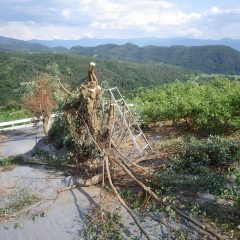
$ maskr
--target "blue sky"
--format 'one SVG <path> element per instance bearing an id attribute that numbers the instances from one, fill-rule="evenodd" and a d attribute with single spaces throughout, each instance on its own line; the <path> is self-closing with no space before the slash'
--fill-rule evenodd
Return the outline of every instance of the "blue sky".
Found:
<path id="1" fill-rule="evenodd" d="M 161 38 L 170 37 L 186 37 L 206 39 L 214 39 L 229 38 L 240 39 L 240 0 L 139 0 L 0 0 L 1 7 L 0 22 L 0 35 L 26 40 L 33 39 L 77 39 L 86 37 L 95 38 L 125 38 L 148 37 L 157 37 Z"/>

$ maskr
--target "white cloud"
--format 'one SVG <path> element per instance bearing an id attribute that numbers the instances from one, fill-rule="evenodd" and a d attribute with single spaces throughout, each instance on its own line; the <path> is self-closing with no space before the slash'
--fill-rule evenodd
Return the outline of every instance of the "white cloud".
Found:
<path id="1" fill-rule="evenodd" d="M 202 11 L 190 11 L 179 5 L 172 3 L 171 0 L 90 0 L 50 0 L 52 1 L 43 0 L 38 2 L 31 0 L 24 0 L 18 1 L 10 0 L 17 6 L 6 9 L 12 13 L 0 17 L 0 35 L 9 36 L 24 39 L 30 39 L 34 38 L 43 39 L 62 38 L 74 39 L 89 36 L 101 38 L 107 37 L 120 38 L 143 37 L 176 37 L 180 36 L 208 38 L 239 37 L 240 39 L 240 32 L 235 31 L 231 32 L 233 28 L 240 24 L 240 8 L 227 8 L 223 9 L 218 6 L 213 6 Z M 7 1 L 3 0 L 4 4 L 9 7 Z M 9 19 L 9 16 L 15 16 L 15 19 Z M 27 2 L 24 6 L 22 4 Z"/>
<path id="2" fill-rule="evenodd" d="M 50 25 L 43 25 L 30 22 L 26 23 L 27 22 L 10 22 L 7 24 L 3 24 L 5 25 L 0 24 L 0 35 L 5 36 L 12 37 L 14 38 L 27 40 L 30 39 L 47 39 L 45 38 L 52 39 L 74 39 L 77 35 L 79 38 L 88 37 L 92 37 L 92 33 L 85 31 L 81 31 L 80 29 L 73 27 L 60 26 Z"/>
<path id="3" fill-rule="evenodd" d="M 203 15 L 208 16 L 213 15 L 228 14 L 240 13 L 240 8 L 234 8 L 222 9 L 218 8 L 220 7 L 214 6 L 209 9 L 210 10 L 205 11 Z"/>
<path id="4" fill-rule="evenodd" d="M 159 31 L 159 27 L 177 26 L 199 18 L 201 14 L 195 13 L 188 14 L 182 12 L 176 5 L 169 2 L 163 1 L 154 0 L 132 1 L 123 0 L 113 3 L 108 0 L 98 0 L 94 6 L 90 8 L 91 4 L 86 1 L 83 9 L 91 9 L 87 11 L 92 18 L 98 20 L 92 22 L 89 27 L 102 30 L 111 29 L 121 30 L 134 27 L 136 30 L 140 30 L 150 32 Z"/>
<path id="5" fill-rule="evenodd" d="M 71 15 L 71 11 L 68 9 L 63 9 L 61 12 L 62 16 L 67 17 Z"/>

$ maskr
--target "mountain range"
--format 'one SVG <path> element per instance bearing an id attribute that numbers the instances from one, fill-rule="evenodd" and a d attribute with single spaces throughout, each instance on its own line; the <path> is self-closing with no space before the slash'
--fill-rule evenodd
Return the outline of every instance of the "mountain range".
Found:
<path id="1" fill-rule="evenodd" d="M 186 69 L 204 72 L 207 73 L 238 74 L 240 74 L 240 53 L 234 49 L 226 46 L 209 46 L 187 47 L 183 46 L 163 47 L 153 46 L 139 47 L 132 44 L 116 45 L 110 44 L 105 45 L 101 45 L 96 47 L 79 47 L 77 46 L 70 49 L 72 53 L 83 55 L 87 55 L 95 58 L 102 59 L 111 59 L 123 61 L 132 61 L 140 63 L 162 63 L 169 64 L 181 67 Z"/>
<path id="2" fill-rule="evenodd" d="M 107 38 L 109 39 L 86 38 L 75 40 L 65 40 L 61 39 L 49 40 L 31 40 L 28 42 L 42 44 L 49 47 L 59 47 L 59 46 L 68 48 L 68 49 L 74 46 L 94 47 L 100 45 L 109 44 L 113 44 L 122 45 L 127 43 L 131 43 L 136 45 L 140 47 L 151 45 L 158 46 L 163 46 L 168 47 L 177 45 L 188 46 L 193 46 L 216 45 L 223 45 L 228 46 L 240 51 L 240 39 L 233 39 L 227 38 L 218 40 L 204 39 L 182 38 L 139 38 L 121 39 Z"/>
<path id="3" fill-rule="evenodd" d="M 41 44 L 28 42 L 28 41 L 19 40 L 11 38 L 0 36 L 0 51 L 6 51 L 25 52 L 49 52 L 50 48 L 46 46 Z"/>
<path id="4" fill-rule="evenodd" d="M 140 47 L 131 43 L 127 43 L 122 45 L 112 44 L 105 44 L 94 47 L 74 46 L 69 49 L 61 46 L 57 47 L 49 47 L 39 43 L 36 43 L 9 38 L 4 37 L 0 37 L 0 51 L 9 52 L 21 52 L 34 54 L 35 53 L 62 53 L 70 55 L 75 55 L 88 56 L 92 59 L 127 61 L 148 64 L 163 64 L 161 63 L 177 66 L 189 70 L 199 71 L 210 74 L 212 73 L 231 74 L 231 75 L 240 74 L 240 52 L 228 46 L 222 45 L 187 46 L 173 46 L 169 47 L 148 45 L 149 46 Z"/>

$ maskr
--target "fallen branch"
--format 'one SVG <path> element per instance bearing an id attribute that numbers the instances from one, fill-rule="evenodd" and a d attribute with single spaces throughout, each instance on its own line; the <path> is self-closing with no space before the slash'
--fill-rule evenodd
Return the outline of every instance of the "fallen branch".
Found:
<path id="1" fill-rule="evenodd" d="M 194 219 L 182 212 L 178 209 L 174 207 L 171 206 L 172 209 L 179 215 L 183 218 L 190 222 L 194 224 L 208 233 L 209 233 L 217 239 L 221 240 L 225 240 L 226 238 L 215 231 L 209 227 Z M 163 205 L 166 206 L 170 206 L 165 202 L 159 197 L 148 187 L 136 178 L 128 168 L 121 162 L 113 158 L 112 160 L 118 164 L 129 176 L 151 196 L 158 202 Z"/>
<path id="2" fill-rule="evenodd" d="M 162 154 L 154 154 L 156 155 L 145 156 L 141 157 L 136 160 L 133 161 L 134 164 L 137 164 L 144 161 L 156 160 L 161 157 L 162 157 Z"/>
<path id="3" fill-rule="evenodd" d="M 112 144 L 115 150 L 121 157 L 122 158 L 127 161 L 132 165 L 145 171 L 146 171 L 146 168 L 143 167 L 136 164 L 136 162 L 132 161 L 118 150 L 114 142 L 112 140 Z"/>
<path id="4" fill-rule="evenodd" d="M 92 177 L 85 180 L 80 179 L 80 180 L 75 183 L 78 184 L 82 186 L 86 187 L 94 185 L 101 183 L 104 179 L 103 176 L 105 175 L 102 173 L 98 173 L 100 174 L 97 174 Z M 120 169 L 119 171 L 118 169 L 118 171 L 114 173 L 113 179 L 117 179 L 121 177 L 126 175 L 126 172 Z M 135 172 L 139 173 L 140 174 L 145 172 L 141 169 L 137 169 L 133 172 Z"/>
<path id="5" fill-rule="evenodd" d="M 136 178 L 132 173 L 125 165 L 125 164 L 118 160 L 113 157 L 110 159 L 112 160 L 120 166 L 136 183 L 147 192 L 148 192 L 151 197 L 161 204 L 165 206 L 170 206 L 165 202 L 159 197 L 148 187 Z M 220 240 L 224 240 L 225 238 L 210 228 L 206 226 L 198 221 L 194 219 L 193 219 L 179 210 L 173 207 L 171 208 L 182 217 L 202 229 L 206 232 L 209 233 L 213 236 Z M 88 125 L 85 123 L 90 135 L 98 149 L 104 156 L 108 156 L 100 147 L 99 145 L 94 138 L 89 130 Z M 111 183 L 109 179 L 110 184 L 119 200 L 119 198 L 120 197 L 121 198 L 114 187 L 111 179 Z M 143 157 L 145 158 L 141 158 L 134 162 L 135 164 L 138 162 L 147 160 L 150 158 Z M 109 167 L 107 164 L 106 169 L 107 167 L 107 175 L 111 174 L 110 173 Z M 159 156 L 157 155 L 156 154 L 155 159 Z M 108 151 L 110 148 L 110 142 L 109 147 Z M 111 133 L 108 135 L 111 136 Z M 112 142 L 110 138 L 111 144 Z"/>
<path id="6" fill-rule="evenodd" d="M 113 184 L 112 181 L 109 168 L 108 156 L 106 156 L 105 159 L 107 175 L 109 182 L 109 183 L 115 194 L 118 199 L 122 205 L 128 212 L 131 216 L 139 228 L 140 230 L 145 236 L 148 240 L 150 240 L 150 238 L 146 232 L 141 225 L 141 224 L 135 216 L 131 209 L 130 209 L 121 197 L 116 189 Z"/>
<path id="7" fill-rule="evenodd" d="M 136 178 L 132 173 L 121 161 L 117 160 L 114 158 L 111 159 L 118 164 L 127 174 L 128 175 L 142 188 L 151 195 L 154 199 L 158 199 L 158 203 L 159 201 L 162 205 L 164 203 L 162 199 L 157 196 L 150 188 L 151 187 L 148 187 Z"/>
<path id="8" fill-rule="evenodd" d="M 90 178 L 86 180 L 80 180 L 80 184 L 86 187 L 89 186 L 95 185 L 101 183 L 103 179 L 103 174 L 101 173 L 102 174 L 97 174 Z"/>
<path id="9" fill-rule="evenodd" d="M 27 208 L 17 212 L 12 215 L 12 217 L 16 217 L 18 215 L 22 213 L 27 212 L 37 206 L 48 200 L 54 200 L 51 198 L 55 195 L 57 195 L 56 198 L 58 195 L 58 194 L 64 191 L 70 190 L 76 187 L 78 185 L 74 185 L 64 188 L 55 190 L 57 191 L 53 193 L 44 198 L 38 202 Z"/>
<path id="10" fill-rule="evenodd" d="M 114 116 L 114 106 L 115 105 L 111 104 L 109 110 L 109 116 L 108 127 L 110 130 L 108 133 L 108 137 L 109 141 L 108 143 L 108 147 L 105 152 L 103 161 L 106 168 L 107 175 L 109 183 L 117 198 L 120 202 L 121 204 L 127 211 L 131 216 L 137 225 L 140 230 L 145 236 L 148 240 L 150 240 L 150 238 L 147 233 L 141 225 L 141 224 L 135 216 L 132 210 L 128 206 L 119 194 L 117 190 L 113 184 L 110 172 L 109 165 L 109 155 L 111 148 L 112 140 L 111 140 L 113 129 L 115 119 Z"/>

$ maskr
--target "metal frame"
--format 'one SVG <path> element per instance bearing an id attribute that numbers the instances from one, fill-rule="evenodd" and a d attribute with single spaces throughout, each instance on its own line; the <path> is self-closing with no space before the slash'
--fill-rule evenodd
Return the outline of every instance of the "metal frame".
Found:
<path id="1" fill-rule="evenodd" d="M 114 104 L 116 105 L 117 109 L 118 112 L 123 120 L 123 121 L 129 132 L 135 146 L 141 155 L 143 155 L 145 150 L 145 149 L 149 148 L 152 152 L 152 149 L 147 139 L 136 120 L 134 120 L 134 122 L 129 124 L 125 116 L 126 113 L 130 113 L 130 116 L 134 119 L 133 115 L 124 98 L 117 87 L 113 87 L 115 88 L 110 88 L 109 91 Z M 145 146 L 141 148 L 137 142 L 137 138 L 139 137 L 142 136 L 146 144 Z M 130 128 L 131 126 L 135 126 L 139 132 L 139 134 L 134 136 L 134 135 L 131 129 Z M 127 109 L 127 111 L 126 112 L 121 110 L 121 108 L 119 105 L 120 102 L 123 102 L 123 107 Z M 115 91 L 119 94 L 120 98 L 121 99 L 116 99 L 113 92 Z"/>

